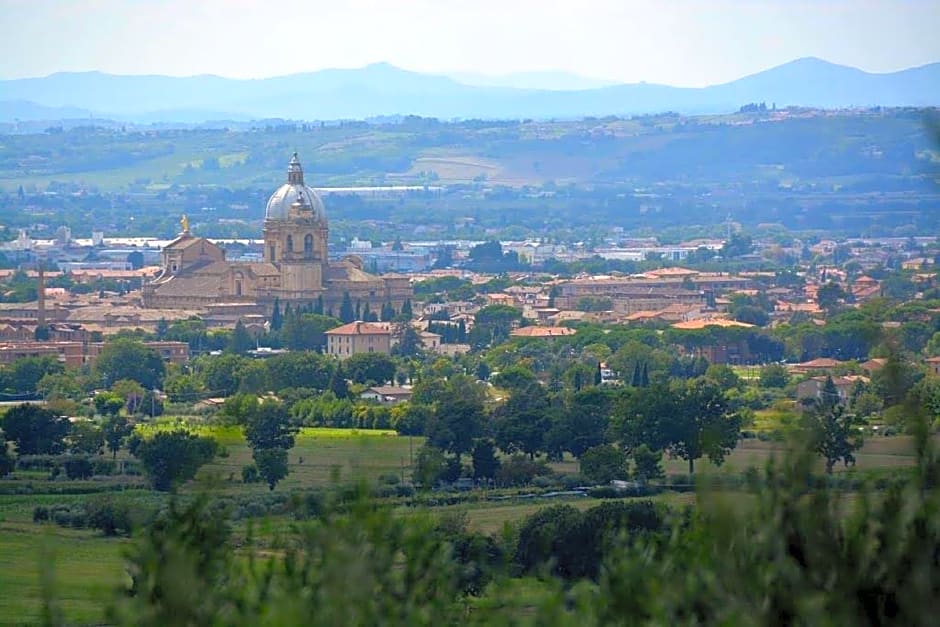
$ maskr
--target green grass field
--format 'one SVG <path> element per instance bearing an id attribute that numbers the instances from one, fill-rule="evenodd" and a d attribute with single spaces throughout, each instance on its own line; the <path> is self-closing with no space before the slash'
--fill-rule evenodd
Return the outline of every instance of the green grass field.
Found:
<path id="1" fill-rule="evenodd" d="M 125 580 L 121 551 L 131 540 L 106 538 L 94 531 L 63 528 L 51 523 L 32 523 L 32 511 L 36 505 L 83 502 L 89 495 L 39 494 L 0 496 L 0 624 L 27 624 L 40 622 L 43 609 L 43 573 L 52 573 L 51 587 L 67 622 L 75 623 L 96 623 L 104 620 L 104 608 Z M 327 429 L 303 429 L 289 455 L 290 475 L 276 487 L 278 491 L 323 487 L 356 480 L 374 482 L 382 475 L 410 476 L 410 460 L 423 443 L 423 438 L 400 437 L 391 432 Z M 187 426 L 188 430 L 212 436 L 221 442 L 228 453 L 203 468 L 195 480 L 183 488 L 182 493 L 194 494 L 203 490 L 226 495 L 244 495 L 268 493 L 265 484 L 245 484 L 241 482 L 241 468 L 251 462 L 251 452 L 237 427 Z M 495 500 L 425 509 L 400 508 L 401 515 L 430 511 L 436 513 L 465 511 L 470 528 L 485 533 L 498 533 L 507 522 L 518 521 L 544 507 L 564 503 L 584 510 L 601 502 L 590 498 L 552 498 Z M 859 471 L 885 471 L 913 464 L 912 439 L 905 437 L 880 437 L 867 440 L 863 449 L 857 453 Z M 783 444 L 754 440 L 742 440 L 720 469 L 702 459 L 696 465 L 696 473 L 739 472 L 752 465 L 762 466 L 772 455 L 783 454 Z M 283 517 L 251 522 L 260 538 L 275 538 L 292 532 L 293 521 Z M 47 483 L 42 472 L 32 472 L 7 480 L 3 484 L 30 484 L 39 493 Z M 678 505 L 694 503 L 696 494 L 668 492 L 653 497 L 655 501 Z M 682 460 L 667 460 L 665 464 L 668 473 L 685 473 L 688 467 Z M 560 472 L 575 473 L 578 469 L 576 460 L 568 459 L 552 466 Z M 168 419 L 144 431 L 177 428 L 180 424 Z M 724 493 L 723 499 L 739 503 L 748 496 L 740 493 Z M 151 493 L 143 488 L 124 493 L 147 498 Z M 236 524 L 236 536 L 249 524 L 242 521 Z M 53 486 L 60 488 L 68 482 L 57 481 Z M 87 486 L 96 482 L 70 482 Z"/>
<path id="2" fill-rule="evenodd" d="M 121 551 L 130 540 L 106 538 L 87 531 L 66 529 L 53 524 L 36 525 L 30 522 L 0 521 L 0 625 L 38 624 L 42 616 L 44 579 L 46 590 L 52 592 L 63 617 L 70 623 L 94 624 L 103 622 L 106 603 L 112 599 L 125 577 Z"/>

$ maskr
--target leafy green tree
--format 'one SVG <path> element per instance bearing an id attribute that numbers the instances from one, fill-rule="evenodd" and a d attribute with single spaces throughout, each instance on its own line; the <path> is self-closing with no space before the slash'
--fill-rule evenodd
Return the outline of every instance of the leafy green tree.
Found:
<path id="1" fill-rule="evenodd" d="M 337 366 L 333 371 L 327 388 L 334 394 L 337 399 L 344 399 L 349 398 L 350 394 L 349 385 L 346 377 L 345 372 L 341 366 Z"/>
<path id="2" fill-rule="evenodd" d="M 648 445 L 643 444 L 635 448 L 632 453 L 632 457 L 635 465 L 633 472 L 633 477 L 638 480 L 643 482 L 664 477 L 664 472 L 661 465 L 662 455 L 662 451 L 654 451 Z"/>
<path id="3" fill-rule="evenodd" d="M 294 446 L 297 427 L 291 423 L 290 416 L 283 404 L 278 401 L 268 399 L 258 405 L 256 410 L 247 416 L 245 435 L 249 445 L 253 450 L 272 448 L 279 448 L 287 450 Z"/>
<path id="4" fill-rule="evenodd" d="M 784 388 L 789 384 L 790 377 L 786 367 L 781 364 L 771 364 L 761 368 L 759 379 L 759 385 L 763 388 Z"/>
<path id="5" fill-rule="evenodd" d="M 768 313 L 759 307 L 751 305 L 744 305 L 735 309 L 732 315 L 733 319 L 737 321 L 762 327 L 767 325 L 770 320 Z"/>
<path id="6" fill-rule="evenodd" d="M 146 390 L 138 408 L 139 414 L 152 417 L 156 417 L 162 415 L 164 411 L 164 404 L 162 399 L 158 397 L 158 394 L 152 390 Z"/>
<path id="7" fill-rule="evenodd" d="M 116 458 L 116 455 L 126 438 L 130 436 L 133 431 L 133 427 L 126 418 L 122 416 L 114 415 L 106 420 L 103 427 L 103 433 L 107 449 L 112 452 L 112 458 Z"/>
<path id="8" fill-rule="evenodd" d="M 2 420 L 3 436 L 6 441 L 13 441 L 18 455 L 59 454 L 65 450 L 65 439 L 70 430 L 70 423 L 67 417 L 60 416 L 42 407 L 24 403 L 13 407 L 7 411 Z"/>
<path id="9" fill-rule="evenodd" d="M 123 400 L 125 409 L 131 414 L 138 413 L 146 391 L 138 382 L 126 379 L 117 381 L 111 386 L 111 392 L 117 395 Z"/>
<path id="10" fill-rule="evenodd" d="M 710 380 L 724 390 L 739 389 L 743 387 L 743 383 L 741 379 L 730 366 L 723 364 L 712 364 L 707 369 L 705 375 L 706 379 Z"/>
<path id="11" fill-rule="evenodd" d="M 45 374 L 39 381 L 36 387 L 36 391 L 42 395 L 47 401 L 54 398 L 79 400 L 83 395 L 82 383 L 86 379 L 73 372 L 53 373 Z"/>
<path id="12" fill-rule="evenodd" d="M 427 428 L 428 440 L 432 445 L 455 454 L 458 458 L 472 449 L 474 441 L 482 433 L 485 418 L 483 400 L 483 391 L 474 379 L 465 375 L 457 375 L 448 380 L 435 401 L 433 418 Z"/>
<path id="13" fill-rule="evenodd" d="M 603 444 L 591 448 L 584 452 L 579 461 L 581 474 L 590 481 L 599 484 L 606 484 L 615 479 L 625 479 L 628 475 L 626 455 L 620 448 L 609 444 Z"/>
<path id="14" fill-rule="evenodd" d="M 155 490 L 162 491 L 172 491 L 181 484 L 193 478 L 200 467 L 212 460 L 217 451 L 217 442 L 212 438 L 197 436 L 184 430 L 180 430 L 159 432 L 150 438 L 144 439 L 137 445 L 134 455 L 140 460 Z"/>
<path id="15" fill-rule="evenodd" d="M 721 256 L 726 259 L 734 259 L 751 253 L 754 247 L 752 238 L 747 234 L 733 233 L 729 240 L 725 242 L 720 251 Z"/>
<path id="16" fill-rule="evenodd" d="M 829 282 L 819 287 L 817 294 L 817 302 L 820 308 L 824 309 L 831 315 L 838 307 L 841 301 L 845 299 L 847 295 L 841 285 L 833 281 Z"/>
<path id="17" fill-rule="evenodd" d="M 479 310 L 474 316 L 475 324 L 472 334 L 477 328 L 485 330 L 490 336 L 493 343 L 500 343 L 507 339 L 514 325 L 522 320 L 522 311 L 508 305 L 489 305 Z"/>
<path id="18" fill-rule="evenodd" d="M 238 387 L 238 373 L 242 366 L 248 362 L 247 358 L 231 354 L 216 356 L 201 356 L 194 360 L 193 369 L 204 381 L 204 386 L 210 394 L 221 396 L 226 396 L 235 392 Z"/>
<path id="19" fill-rule="evenodd" d="M 721 389 L 708 381 L 696 380 L 688 383 L 679 392 L 677 400 L 675 420 L 661 424 L 665 427 L 664 437 L 671 453 L 688 461 L 690 474 L 694 472 L 694 461 L 706 455 L 716 466 L 721 464 L 728 453 L 736 446 L 741 426 L 741 418 L 730 409 Z"/>
<path id="20" fill-rule="evenodd" d="M 272 400 L 266 400 L 256 407 L 258 408 L 248 416 L 244 434 L 253 453 L 253 458 L 258 471 L 268 484 L 272 491 L 277 483 L 288 475 L 288 450 L 294 446 L 297 427 L 292 424 L 290 416 L 282 403 Z"/>
<path id="21" fill-rule="evenodd" d="M 496 454 L 496 450 L 495 443 L 490 439 L 478 439 L 471 452 L 472 459 L 473 475 L 475 479 L 495 479 L 500 466 L 500 462 Z"/>
<path id="22" fill-rule="evenodd" d="M 827 474 L 832 474 L 835 463 L 842 461 L 845 466 L 855 463 L 854 451 L 858 450 L 863 445 L 863 440 L 859 426 L 859 421 L 852 415 L 846 412 L 844 407 L 838 404 L 822 403 L 817 407 L 805 413 L 804 420 L 811 433 L 813 449 L 824 458 Z"/>
<path id="23" fill-rule="evenodd" d="M 339 319 L 315 313 L 305 313 L 295 312 L 285 316 L 284 323 L 279 333 L 284 346 L 292 351 L 308 350 L 321 351 L 326 347 L 327 339 L 325 333 L 343 324 Z"/>
<path id="24" fill-rule="evenodd" d="M 165 363 L 159 354 L 153 349 L 138 341 L 126 339 L 116 339 L 106 343 L 103 347 L 96 362 L 96 369 L 107 387 L 121 379 L 130 379 L 136 381 L 146 389 L 152 389 L 161 387 L 165 372 Z"/>
<path id="25" fill-rule="evenodd" d="M 421 339 L 416 329 L 410 324 L 400 324 L 398 330 L 399 339 L 397 344 L 392 350 L 394 355 L 405 357 L 416 357 L 421 353 L 422 347 Z"/>
<path id="26" fill-rule="evenodd" d="M 308 351 L 296 351 L 271 357 L 266 360 L 271 385 L 274 390 L 281 390 L 287 388 L 310 388 L 320 390 L 327 389 L 335 368 L 333 360 L 326 356 Z"/>
<path id="27" fill-rule="evenodd" d="M 417 451 L 413 473 L 413 481 L 419 486 L 425 489 L 430 489 L 439 481 L 446 471 L 447 465 L 446 458 L 442 449 L 426 444 Z"/>
<path id="28" fill-rule="evenodd" d="M 179 403 L 192 402 L 199 399 L 204 391 L 201 380 L 198 376 L 194 375 L 179 373 L 180 374 L 171 375 L 166 378 L 164 384 L 164 390 L 171 402 Z M 130 410 L 132 414 L 135 411 Z"/>
<path id="29" fill-rule="evenodd" d="M 288 462 L 288 451 L 283 448 L 261 448 L 253 451 L 253 460 L 258 473 L 265 481 L 268 485 L 270 490 L 273 490 L 279 481 L 287 476 L 289 471 Z"/>
<path id="30" fill-rule="evenodd" d="M 112 392 L 100 392 L 94 396 L 95 411 L 99 414 L 105 416 L 117 415 L 124 406 L 124 400 L 118 395 Z"/>
<path id="31" fill-rule="evenodd" d="M 514 365 L 504 369 L 490 377 L 490 381 L 494 386 L 511 391 L 520 390 L 524 390 L 537 383 L 538 380 L 534 373 L 527 367 L 519 365 Z"/>
<path id="32" fill-rule="evenodd" d="M 0 478 L 8 476 L 15 468 L 15 459 L 9 450 L 9 447 L 6 440 L 3 440 L 0 444 Z"/>
<path id="33" fill-rule="evenodd" d="M 254 339 L 251 335 L 242 321 L 238 320 L 235 325 L 234 330 L 229 340 L 227 351 L 234 354 L 243 355 L 256 347 L 256 343 Z"/>
<path id="34" fill-rule="evenodd" d="M 540 452 L 545 450 L 545 436 L 551 425 L 551 419 L 548 400 L 545 392 L 538 383 L 530 383 L 528 387 L 514 390 L 507 401 L 497 412 L 494 425 L 497 445 L 504 451 L 510 454 L 518 451 L 527 454 L 532 460 Z"/>
<path id="35" fill-rule="evenodd" d="M 605 442 L 612 406 L 612 394 L 606 390 L 596 387 L 590 387 L 578 393 L 570 395 L 566 401 L 562 410 L 555 420 L 546 436 L 546 447 L 549 453 L 559 458 L 562 451 L 567 451 L 578 458 L 587 450 Z"/>
<path id="36" fill-rule="evenodd" d="M 250 359 L 241 363 L 236 373 L 238 384 L 238 392 L 260 394 L 270 390 L 270 380 L 268 366 L 265 360 L 258 360 Z"/>
<path id="37" fill-rule="evenodd" d="M 256 394 L 244 393 L 238 393 L 226 398 L 222 407 L 222 413 L 233 420 L 236 424 L 247 425 L 249 419 L 257 413 L 259 404 L 258 396 Z"/>
<path id="38" fill-rule="evenodd" d="M 351 356 L 345 360 L 343 366 L 346 374 L 354 383 L 380 385 L 394 380 L 396 366 L 394 361 L 390 356 L 379 353 L 359 353 Z"/>
<path id="39" fill-rule="evenodd" d="M 80 421 L 71 425 L 71 429 L 67 438 L 69 451 L 76 454 L 93 455 L 97 455 L 102 452 L 105 444 L 105 437 L 101 428 L 95 423 L 88 421 Z"/>
<path id="40" fill-rule="evenodd" d="M 431 406 L 414 402 L 396 404 L 392 409 L 392 426 L 402 435 L 423 435 L 428 424 L 433 423 L 434 417 L 434 411 Z"/>
<path id="41" fill-rule="evenodd" d="M 69 458 L 64 461 L 63 466 L 67 477 L 72 480 L 82 480 L 91 478 L 94 473 L 93 465 L 87 457 L 81 456 L 75 456 Z"/>
<path id="42" fill-rule="evenodd" d="M 689 462 L 689 473 L 694 472 L 694 461 L 706 455 L 714 464 L 720 464 L 729 451 L 736 446 L 741 424 L 741 417 L 731 410 L 720 388 L 708 379 L 701 378 L 689 381 L 675 381 L 670 384 L 660 383 L 637 390 L 633 395 L 622 398 L 616 412 L 616 428 L 625 447 L 630 451 L 643 444 L 654 450 L 664 450 Z"/>
<path id="43" fill-rule="evenodd" d="M 36 392 L 43 378 L 52 375 L 61 375 L 64 371 L 64 366 L 54 357 L 48 356 L 28 357 L 18 359 L 8 366 L 0 369 L 4 376 L 0 380 L 4 382 L 4 386 L 11 394 L 27 394 Z"/>
<path id="44" fill-rule="evenodd" d="M 553 571 L 558 574 L 568 574 L 565 565 L 567 556 L 576 551 L 580 551 L 583 547 L 573 546 L 570 542 L 572 532 L 582 523 L 582 513 L 570 505 L 555 505 L 541 510 L 526 519 L 519 530 L 516 548 L 514 553 L 516 562 L 526 572 L 533 572 L 545 563 L 554 562 Z"/>

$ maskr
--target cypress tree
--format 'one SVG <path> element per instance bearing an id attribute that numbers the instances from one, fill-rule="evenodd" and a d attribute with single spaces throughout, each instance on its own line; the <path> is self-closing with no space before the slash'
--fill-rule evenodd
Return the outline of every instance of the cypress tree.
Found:
<path id="1" fill-rule="evenodd" d="M 393 320 L 396 314 L 395 310 L 391 302 L 386 302 L 381 309 L 381 321 L 386 322 Z"/>
<path id="2" fill-rule="evenodd" d="M 356 317 L 352 302 L 349 294 L 347 291 L 344 295 L 339 312 L 339 318 L 343 323 L 347 323 L 355 321 Z"/>
<path id="3" fill-rule="evenodd" d="M 649 386 L 648 365 L 644 363 L 642 372 L 641 381 L 641 386 L 645 388 Z"/>
<path id="4" fill-rule="evenodd" d="M 280 330 L 283 324 L 283 319 L 280 308 L 279 298 L 276 297 L 274 301 L 273 309 L 270 322 L 271 329 L 274 331 Z"/>
<path id="5" fill-rule="evenodd" d="M 638 361 L 635 364 L 635 366 L 631 382 L 631 386 L 636 387 L 641 387 L 641 376 L 640 365 Z"/>
<path id="6" fill-rule="evenodd" d="M 337 367 L 334 371 L 329 382 L 329 390 L 333 392 L 337 399 L 344 399 L 349 397 L 349 390 L 348 383 L 343 372 L 342 367 Z"/>

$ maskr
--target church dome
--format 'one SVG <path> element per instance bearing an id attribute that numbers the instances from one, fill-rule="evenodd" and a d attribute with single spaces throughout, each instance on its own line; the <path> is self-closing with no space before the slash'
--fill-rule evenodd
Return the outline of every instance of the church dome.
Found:
<path id="1" fill-rule="evenodd" d="M 319 195 L 310 187 L 304 184 L 302 168 L 296 151 L 290 160 L 288 170 L 288 182 L 280 187 L 272 194 L 267 203 L 265 215 L 265 220 L 286 220 L 294 217 L 313 218 L 325 221 L 325 207 Z"/>

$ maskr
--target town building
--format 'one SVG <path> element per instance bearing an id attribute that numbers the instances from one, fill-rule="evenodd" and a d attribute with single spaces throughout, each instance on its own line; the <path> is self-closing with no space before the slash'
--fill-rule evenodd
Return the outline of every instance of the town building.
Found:
<path id="1" fill-rule="evenodd" d="M 360 398 L 364 400 L 374 401 L 384 405 L 390 405 L 410 400 L 413 390 L 409 387 L 387 386 L 374 386 L 367 389 L 360 394 Z"/>
<path id="2" fill-rule="evenodd" d="M 375 353 L 390 354 L 392 345 L 392 331 L 389 323 L 381 323 L 356 321 L 341 326 L 326 332 L 327 342 L 327 354 L 342 358 L 347 358 L 355 354 L 366 353 Z"/>
<path id="3" fill-rule="evenodd" d="M 869 383 L 869 379 L 859 375 L 849 375 L 840 377 L 833 377 L 832 379 L 838 398 L 834 399 L 824 399 L 824 392 L 828 376 L 815 376 L 801 382 L 797 386 L 797 400 L 802 401 L 809 400 L 820 401 L 827 400 L 834 401 L 843 406 L 847 405 L 856 386 Z"/>
<path id="4" fill-rule="evenodd" d="M 199 308 L 221 303 L 257 303 L 272 311 L 276 300 L 285 305 L 313 305 L 335 315 L 347 298 L 353 303 L 377 311 L 389 303 L 397 310 L 412 296 L 410 278 L 396 275 L 377 276 L 364 271 L 362 258 L 352 255 L 337 261 L 329 261 L 327 248 L 328 226 L 324 204 L 317 192 L 305 184 L 301 165 L 296 152 L 289 162 L 287 181 L 271 195 L 267 203 L 263 228 L 264 248 L 262 261 L 237 262 L 226 260 L 224 249 L 207 239 L 193 235 L 184 216 L 182 233 L 163 249 L 161 257 L 162 274 L 143 288 L 142 303 L 147 308 Z"/>
<path id="5" fill-rule="evenodd" d="M 100 342 L 63 341 L 23 341 L 0 343 L 0 364 L 9 364 L 21 358 L 51 356 L 68 367 L 93 366 L 105 344 Z M 190 355 L 189 345 L 185 342 L 167 341 L 150 341 L 143 344 L 153 349 L 166 361 L 178 364 L 188 362 Z"/>

